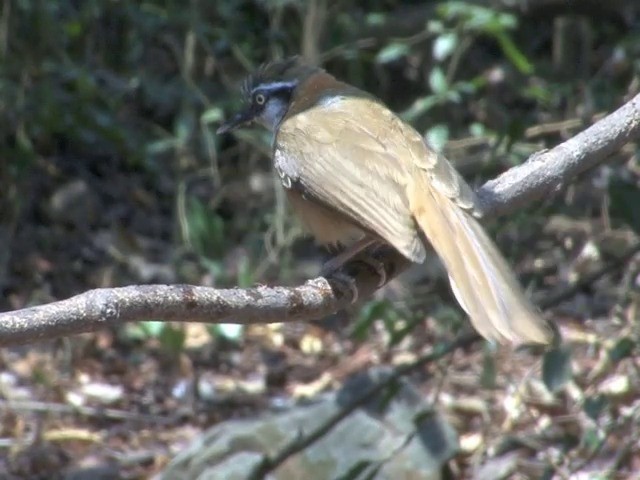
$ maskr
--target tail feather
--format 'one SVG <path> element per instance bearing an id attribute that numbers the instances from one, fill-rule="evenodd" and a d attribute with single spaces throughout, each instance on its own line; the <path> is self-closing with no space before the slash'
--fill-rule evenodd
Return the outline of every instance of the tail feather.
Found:
<path id="1" fill-rule="evenodd" d="M 512 271 L 494 243 L 471 213 L 458 206 L 454 199 L 448 197 L 430 185 L 427 179 L 419 179 L 409 188 L 410 207 L 418 224 L 447 268 L 453 292 L 461 306 L 468 314 L 473 325 L 482 336 L 497 341 L 548 343 L 551 339 L 551 331 L 534 307 L 526 297 Z"/>

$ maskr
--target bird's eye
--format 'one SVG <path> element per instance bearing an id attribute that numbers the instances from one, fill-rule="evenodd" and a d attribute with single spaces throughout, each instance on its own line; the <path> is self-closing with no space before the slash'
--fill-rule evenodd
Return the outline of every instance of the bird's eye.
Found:
<path id="1" fill-rule="evenodd" d="M 259 93 L 255 95 L 254 99 L 255 103 L 259 105 L 263 105 L 265 103 L 266 99 L 264 94 Z"/>

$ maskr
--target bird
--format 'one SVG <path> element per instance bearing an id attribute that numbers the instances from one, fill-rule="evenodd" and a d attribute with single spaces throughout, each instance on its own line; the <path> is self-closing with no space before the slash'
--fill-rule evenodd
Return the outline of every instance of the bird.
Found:
<path id="1" fill-rule="evenodd" d="M 430 243 L 447 270 L 453 294 L 479 334 L 492 342 L 517 344 L 526 343 L 549 344 L 552 338 L 551 329 L 525 294 L 509 265 L 479 222 L 481 215 L 475 193 L 453 166 L 442 154 L 432 149 L 420 134 L 373 95 L 338 79 L 319 66 L 308 63 L 298 55 L 264 63 L 244 80 L 241 91 L 245 102 L 243 108 L 219 126 L 217 133 L 222 134 L 256 123 L 271 131 L 273 165 L 292 208 L 319 244 L 346 246 L 343 260 L 375 242 L 391 246 L 412 262 L 423 263 L 426 257 L 425 239 Z"/>

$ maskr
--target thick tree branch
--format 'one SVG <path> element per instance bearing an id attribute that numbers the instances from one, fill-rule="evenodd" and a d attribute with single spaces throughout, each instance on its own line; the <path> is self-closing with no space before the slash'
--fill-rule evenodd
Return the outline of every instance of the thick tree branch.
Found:
<path id="1" fill-rule="evenodd" d="M 547 197 L 563 188 L 579 174 L 603 162 L 613 153 L 619 150 L 627 143 L 640 138 L 640 95 L 637 95 L 617 110 L 570 139 L 550 150 L 535 153 L 524 164 L 508 170 L 496 178 L 485 183 L 478 191 L 480 202 L 480 208 L 493 217 L 515 211 L 535 200 Z"/>
<path id="2" fill-rule="evenodd" d="M 297 287 L 261 287 L 246 289 L 216 289 L 186 285 L 152 285 L 93 290 L 59 302 L 0 314 L 0 347 L 96 330 L 128 322 L 149 319 L 176 321 L 263 323 L 318 319 L 347 306 L 353 300 L 348 288 L 330 288 L 344 282 L 344 275 L 315 279 Z M 548 151 L 535 154 L 524 164 L 513 168 L 481 187 L 478 193 L 485 216 L 496 216 L 512 212 L 537 199 L 544 198 L 564 187 L 575 176 L 601 163 L 628 142 L 640 138 L 640 94 L 616 111 L 569 140 Z M 360 298 L 366 297 L 378 288 L 379 279 L 369 267 L 356 259 L 344 268 L 342 273 L 352 277 Z M 396 252 L 386 249 L 371 253 L 384 261 L 388 280 L 409 266 L 409 262 Z"/>

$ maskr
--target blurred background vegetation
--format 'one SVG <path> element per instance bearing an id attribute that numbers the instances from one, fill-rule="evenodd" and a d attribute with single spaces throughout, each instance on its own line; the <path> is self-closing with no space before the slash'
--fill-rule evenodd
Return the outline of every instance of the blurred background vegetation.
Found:
<path id="1" fill-rule="evenodd" d="M 271 171 L 269 135 L 257 129 L 218 138 L 216 126 L 238 107 L 240 80 L 264 61 L 298 52 L 338 76 L 379 96 L 441 149 L 475 185 L 526 159 L 531 153 L 561 143 L 637 93 L 640 85 L 640 6 L 633 0 L 485 0 L 451 1 L 263 0 L 191 1 L 3 0 L 0 9 L 0 309 L 9 310 L 59 299 L 93 288 L 143 283 L 189 283 L 223 287 L 297 283 L 316 274 L 323 256 L 293 220 Z M 362 307 L 328 320 L 307 325 L 240 328 L 225 325 L 210 328 L 149 322 L 41 346 L 38 354 L 28 349 L 6 350 L 0 359 L 5 378 L 0 397 L 18 385 L 39 401 L 69 403 L 65 391 L 77 391 L 83 382 L 123 386 L 116 403 L 122 410 L 165 412 L 185 403 L 183 390 L 204 372 L 216 371 L 211 382 L 257 383 L 259 392 L 248 402 L 231 402 L 214 414 L 189 403 L 190 418 L 201 427 L 235 416 L 264 411 L 267 398 L 296 398 L 294 385 L 305 385 L 372 344 L 361 367 L 394 362 L 448 339 L 465 323 L 437 269 L 418 267 Z M 550 319 L 575 327 L 583 358 L 561 353 L 549 360 L 560 375 L 559 391 L 582 369 L 613 350 L 614 366 L 603 366 L 599 381 L 635 369 L 638 262 L 630 261 L 584 285 L 580 283 L 638 241 L 640 193 L 636 145 L 629 145 L 607 165 L 584 176 L 566 191 L 490 227 L 526 286 L 543 298 L 578 284 L 571 298 L 551 309 Z M 18 448 L 25 426 L 21 416 L 7 409 L 0 434 L 11 454 L 3 468 L 30 473 L 32 450 Z M 610 432 L 595 420 L 592 438 L 576 433 L 562 448 L 561 463 L 572 464 L 563 455 L 599 458 Z M 497 352 L 477 346 L 478 387 L 496 385 Z M 62 465 L 73 464 L 68 452 L 100 451 L 99 447 L 56 442 Z M 44 426 L 95 425 L 96 418 L 50 420 Z M 131 470 L 149 472 L 164 463 L 158 459 Z M 30 411 L 29 420 L 41 426 L 42 415 Z M 565 398 L 563 413 L 577 407 Z M 83 392 L 86 403 L 102 401 Z M 640 386 L 637 371 L 628 385 Z M 571 383 L 586 396 L 589 388 Z"/>

